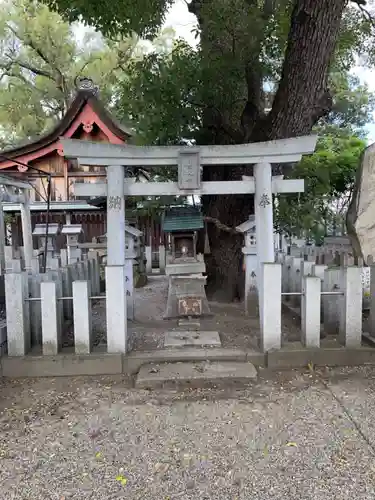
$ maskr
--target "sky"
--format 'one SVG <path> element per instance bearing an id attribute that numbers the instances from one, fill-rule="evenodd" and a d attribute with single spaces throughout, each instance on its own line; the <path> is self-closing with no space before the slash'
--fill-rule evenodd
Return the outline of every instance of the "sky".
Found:
<path id="1" fill-rule="evenodd" d="M 195 16 L 189 13 L 187 6 L 184 0 L 176 0 L 169 12 L 166 18 L 165 27 L 173 27 L 178 37 L 181 37 L 185 39 L 192 45 L 196 45 L 195 35 L 192 32 L 196 26 L 196 20 Z M 366 83 L 371 91 L 375 92 L 375 71 L 364 67 L 359 66 L 353 69 L 353 73 L 359 77 L 362 83 Z M 367 127 L 368 133 L 368 139 L 369 143 L 375 142 L 375 112 L 374 115 L 374 123 L 369 123 Z"/>

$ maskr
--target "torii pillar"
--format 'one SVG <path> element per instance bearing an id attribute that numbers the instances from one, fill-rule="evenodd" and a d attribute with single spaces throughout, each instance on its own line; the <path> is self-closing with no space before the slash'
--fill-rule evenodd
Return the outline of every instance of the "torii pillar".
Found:
<path id="1" fill-rule="evenodd" d="M 125 207 L 124 184 L 125 179 L 123 167 L 115 166 L 107 166 L 107 173 L 107 249 L 106 286 L 106 311 L 107 333 L 107 350 L 111 353 L 125 353 L 127 349 L 127 318 L 126 295 L 125 250 Z"/>

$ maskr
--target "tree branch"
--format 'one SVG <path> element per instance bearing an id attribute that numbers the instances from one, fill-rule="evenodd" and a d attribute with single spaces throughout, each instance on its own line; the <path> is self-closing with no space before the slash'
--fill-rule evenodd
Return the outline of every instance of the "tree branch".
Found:
<path id="1" fill-rule="evenodd" d="M 34 67 L 25 62 L 17 60 L 16 60 L 12 63 L 31 72 L 36 75 L 41 76 L 43 76 L 55 82 L 56 81 L 52 74 L 44 70 L 37 68 Z"/>
<path id="2" fill-rule="evenodd" d="M 362 13 L 365 18 L 369 21 L 373 28 L 375 28 L 375 20 L 371 13 L 364 7 L 368 4 L 367 3 L 365 0 L 352 0 L 358 7 L 359 9 Z"/>

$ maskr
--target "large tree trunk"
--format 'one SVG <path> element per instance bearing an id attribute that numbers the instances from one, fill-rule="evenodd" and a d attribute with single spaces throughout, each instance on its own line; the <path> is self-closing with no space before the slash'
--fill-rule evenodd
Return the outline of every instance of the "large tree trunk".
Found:
<path id="1" fill-rule="evenodd" d="M 296 0 L 291 17 L 290 31 L 280 80 L 271 111 L 265 116 L 261 108 L 262 76 L 259 72 L 259 44 L 252 39 L 248 49 L 253 52 L 244 65 L 244 88 L 247 102 L 240 117 L 223 109 L 221 101 L 216 107 L 218 112 L 213 113 L 214 105 L 207 110 L 200 142 L 219 144 L 242 142 L 254 142 L 298 136 L 310 133 L 316 121 L 331 109 L 331 98 L 327 86 L 327 76 L 343 13 L 347 0 Z M 206 260 L 208 275 L 208 293 L 218 299 L 233 300 L 241 296 L 243 289 L 243 273 L 241 267 L 242 255 L 243 238 L 221 230 L 213 223 L 208 223 L 208 234 L 212 253 Z M 206 197 L 202 200 L 205 215 L 218 219 L 225 225 L 233 227 L 246 220 L 253 210 L 253 196 L 226 196 Z M 202 50 L 208 59 L 217 56 L 218 52 L 224 53 L 229 40 L 210 36 L 211 24 L 204 19 L 204 4 L 211 4 L 212 0 L 200 0 L 192 3 L 191 10 L 196 13 L 202 29 Z M 213 169 L 206 168 L 204 172 L 204 180 L 239 180 L 244 173 L 249 174 L 249 168 L 218 167 Z M 241 89 L 236 89 L 238 98 L 241 96 Z M 244 5 L 252 4 L 251 0 L 246 0 Z M 249 38 L 252 29 L 249 25 Z M 269 6 L 272 2 L 264 2 Z M 198 5 L 199 9 L 193 10 Z"/>

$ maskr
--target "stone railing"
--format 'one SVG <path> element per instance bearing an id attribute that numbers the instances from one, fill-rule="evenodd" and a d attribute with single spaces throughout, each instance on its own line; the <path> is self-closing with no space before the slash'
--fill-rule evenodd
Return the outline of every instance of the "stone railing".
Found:
<path id="1" fill-rule="evenodd" d="M 310 348 L 320 346 L 322 318 L 325 332 L 338 333 L 340 343 L 347 347 L 360 347 L 362 340 L 363 271 L 361 267 L 351 266 L 331 268 L 293 257 L 286 257 L 284 261 L 262 265 L 260 279 L 260 320 L 262 345 L 264 352 L 281 348 L 281 310 L 283 302 L 287 304 L 300 315 L 301 325 L 301 341 L 304 346 Z M 371 284 L 371 296 L 375 295 L 375 280 Z M 374 318 L 375 306 L 371 303 L 370 317 Z"/>
<path id="2" fill-rule="evenodd" d="M 75 353 L 89 353 L 91 349 L 91 300 L 96 299 L 102 299 L 106 297 L 100 295 L 100 278 L 98 258 L 96 252 L 90 252 L 85 260 L 59 268 L 58 258 L 52 263 L 54 268 L 44 273 L 40 273 L 38 269 L 30 271 L 6 272 L 5 278 L 6 315 L 7 335 L 7 348 L 9 356 L 22 356 L 41 345 L 43 354 L 57 354 L 61 348 L 63 331 L 67 322 L 73 321 Z"/>

